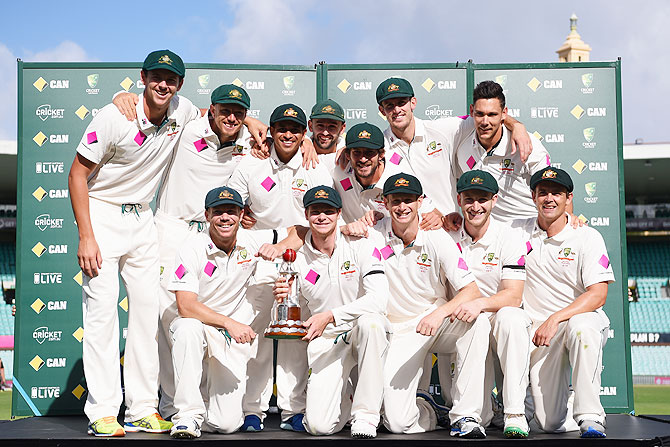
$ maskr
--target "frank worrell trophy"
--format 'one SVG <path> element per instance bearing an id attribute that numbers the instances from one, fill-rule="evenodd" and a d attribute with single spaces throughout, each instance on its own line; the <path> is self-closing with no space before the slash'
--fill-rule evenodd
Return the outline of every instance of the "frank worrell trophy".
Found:
<path id="1" fill-rule="evenodd" d="M 302 325 L 301 314 L 301 310 L 299 302 L 299 283 L 298 272 L 295 271 L 293 264 L 296 258 L 296 252 L 291 249 L 287 249 L 283 255 L 283 262 L 278 273 L 286 279 L 289 286 L 289 290 L 288 297 L 280 301 L 275 301 L 273 306 L 270 325 L 265 331 L 265 337 L 276 339 L 299 339 L 303 337 L 307 334 L 307 330 Z"/>

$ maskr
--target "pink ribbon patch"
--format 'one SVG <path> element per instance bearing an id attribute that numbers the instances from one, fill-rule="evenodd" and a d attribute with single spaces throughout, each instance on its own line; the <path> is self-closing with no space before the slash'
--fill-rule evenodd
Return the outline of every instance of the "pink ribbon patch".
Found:
<path id="1" fill-rule="evenodd" d="M 199 152 L 200 152 L 206 148 L 207 148 L 207 144 L 204 138 L 200 138 L 202 139 L 196 141 L 193 143 L 198 153 Z"/>
<path id="2" fill-rule="evenodd" d="M 141 132 L 140 130 L 136 136 L 135 135 L 134 141 L 140 146 L 143 144 L 147 137 Z"/>
<path id="3" fill-rule="evenodd" d="M 269 177 L 267 177 L 261 184 L 268 192 L 275 186 L 275 182 Z"/>
<path id="4" fill-rule="evenodd" d="M 345 192 L 349 190 L 352 189 L 352 183 L 350 179 L 348 178 L 346 178 L 342 180 L 341 179 L 340 183 Z"/>
<path id="5" fill-rule="evenodd" d="M 98 142 L 97 135 L 95 131 L 94 131 L 87 134 L 87 144 L 90 144 Z"/>
<path id="6" fill-rule="evenodd" d="M 475 167 L 476 162 L 473 156 L 470 156 L 466 163 L 470 169 L 473 169 L 474 165 Z"/>
<path id="7" fill-rule="evenodd" d="M 469 115 L 464 115 L 460 116 L 457 116 L 460 118 L 464 120 L 468 118 Z"/>
<path id="8" fill-rule="evenodd" d="M 458 268 L 464 270 L 468 271 L 469 270 L 467 264 L 463 258 L 459 258 L 458 264 Z"/>
<path id="9" fill-rule="evenodd" d="M 460 252 L 462 253 L 462 248 L 460 244 L 461 243 L 456 243 L 456 245 Z"/>
<path id="10" fill-rule="evenodd" d="M 533 249 L 531 244 L 530 241 L 528 241 L 526 242 L 527 254 L 529 254 L 532 250 Z"/>
<path id="11" fill-rule="evenodd" d="M 380 251 L 376 248 L 375 248 L 372 254 L 372 256 L 379 260 L 381 260 L 381 255 Z"/>
<path id="12" fill-rule="evenodd" d="M 526 257 L 522 256 L 518 259 L 517 264 L 517 265 L 521 266 L 525 266 L 525 258 Z"/>
<path id="13" fill-rule="evenodd" d="M 175 275 L 176 275 L 178 279 L 182 279 L 186 272 L 187 272 L 185 268 L 181 263 L 177 269 L 176 268 Z"/>
<path id="14" fill-rule="evenodd" d="M 394 164 L 398 166 L 402 159 L 402 157 L 397 153 L 392 153 L 394 154 L 390 157 L 389 161 Z"/>
<path id="15" fill-rule="evenodd" d="M 387 245 L 380 250 L 380 253 L 384 260 L 388 259 L 388 258 L 394 254 L 393 249 L 388 245 Z"/>
<path id="16" fill-rule="evenodd" d="M 320 275 L 316 272 L 314 270 L 310 269 L 310 270 L 308 273 L 305 277 L 305 279 L 309 282 L 314 285 L 320 277 Z"/>
<path id="17" fill-rule="evenodd" d="M 599 260 L 598 263 L 604 268 L 608 268 L 610 264 L 610 262 L 607 256 L 603 254 Z"/>
<path id="18" fill-rule="evenodd" d="M 204 269 L 205 274 L 207 274 L 210 278 L 216 269 L 217 268 L 216 265 L 209 261 L 208 262 Z"/>

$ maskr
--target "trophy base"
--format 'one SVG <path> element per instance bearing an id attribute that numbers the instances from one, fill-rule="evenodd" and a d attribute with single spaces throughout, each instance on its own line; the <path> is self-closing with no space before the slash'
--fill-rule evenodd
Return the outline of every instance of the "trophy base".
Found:
<path id="1" fill-rule="evenodd" d="M 302 326 L 302 321 L 288 320 L 290 321 L 280 321 L 271 323 L 268 328 L 265 329 L 264 335 L 266 338 L 277 339 L 302 339 L 307 333 L 307 329 Z"/>

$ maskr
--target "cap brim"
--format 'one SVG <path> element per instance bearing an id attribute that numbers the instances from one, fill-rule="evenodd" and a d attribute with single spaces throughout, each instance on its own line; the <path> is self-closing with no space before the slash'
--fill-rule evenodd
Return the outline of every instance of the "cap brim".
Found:
<path id="1" fill-rule="evenodd" d="M 535 190 L 536 186 L 543 182 L 551 182 L 559 185 L 565 187 L 568 192 L 572 192 L 574 188 L 574 184 L 573 186 L 567 185 L 564 183 L 555 179 L 547 178 L 543 179 L 541 179 L 533 184 L 530 185 L 531 190 Z"/>
<path id="2" fill-rule="evenodd" d="M 423 193 L 418 193 L 415 191 L 411 191 L 409 190 L 405 187 L 401 188 L 395 188 L 387 192 L 383 192 L 382 196 L 387 196 L 393 194 L 408 194 L 415 195 L 419 197 L 423 195 Z"/>
<path id="3" fill-rule="evenodd" d="M 185 77 L 185 73 L 180 72 L 178 69 L 170 65 L 164 64 L 154 64 L 147 67 L 143 67 L 143 70 L 150 71 L 154 70 L 163 69 L 168 70 L 173 72 L 181 77 Z"/>
<path id="4" fill-rule="evenodd" d="M 315 115 L 310 115 L 310 119 L 329 119 L 342 122 L 345 122 L 345 119 L 342 117 L 330 114 L 313 114 Z"/>
<path id="5" fill-rule="evenodd" d="M 489 192 L 495 194 L 499 193 L 497 192 L 499 191 L 494 191 L 493 189 L 479 185 L 466 185 L 465 187 L 458 189 L 457 188 L 457 193 L 459 193 L 470 190 L 479 190 Z"/>
<path id="6" fill-rule="evenodd" d="M 369 141 L 357 141 L 350 144 L 347 144 L 346 148 L 349 149 L 362 148 L 373 149 L 377 149 L 379 150 L 384 149 L 384 144 L 379 145 L 375 145 L 373 142 Z"/>
<path id="7" fill-rule="evenodd" d="M 384 96 L 380 99 L 378 100 L 378 104 L 381 105 L 381 104 L 384 100 L 396 98 L 401 97 L 410 98 L 414 97 L 414 95 L 403 92 L 392 92 L 394 93 L 389 93 Z"/>
<path id="8" fill-rule="evenodd" d="M 300 125 L 305 128 L 307 127 L 307 124 L 296 117 L 286 117 L 282 116 L 274 121 L 270 121 L 270 126 L 283 121 L 291 121 L 296 123 Z"/>
<path id="9" fill-rule="evenodd" d="M 312 205 L 319 204 L 325 204 L 333 207 L 339 210 L 340 208 L 341 210 L 342 206 L 337 204 L 333 201 L 329 199 L 316 199 L 306 204 L 305 207 L 306 208 Z"/>
<path id="10" fill-rule="evenodd" d="M 244 208 L 243 204 L 240 202 L 234 200 L 228 199 L 220 199 L 208 205 L 207 208 L 211 208 L 216 207 L 222 205 L 231 204 L 236 206 L 240 208 L 240 209 Z"/>
<path id="11" fill-rule="evenodd" d="M 248 104 L 240 100 L 232 98 L 224 98 L 226 99 L 217 100 L 211 103 L 214 104 L 235 104 L 240 105 L 246 109 L 248 110 L 250 108 L 250 104 Z"/>

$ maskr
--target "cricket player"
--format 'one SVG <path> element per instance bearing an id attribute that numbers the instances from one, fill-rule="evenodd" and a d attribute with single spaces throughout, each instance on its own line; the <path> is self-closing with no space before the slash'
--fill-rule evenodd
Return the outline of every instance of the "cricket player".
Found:
<path id="1" fill-rule="evenodd" d="M 326 99 L 315 104 L 311 111 L 308 123 L 308 127 L 312 134 L 310 138 L 318 155 L 319 162 L 325 165 L 332 177 L 337 170 L 337 158 L 345 146 L 344 136 L 346 125 L 344 111 L 338 103 L 330 99 Z"/>
<path id="2" fill-rule="evenodd" d="M 533 342 L 535 346 L 530 355 L 530 382 L 535 411 L 535 419 L 545 432 L 567 431 L 571 427 L 565 422 L 572 416 L 578 425 L 582 437 L 605 437 L 605 413 L 599 399 L 603 349 L 608 337 L 609 321 L 602 308 L 606 301 L 608 284 L 615 280 L 603 238 L 597 230 L 585 226 L 576 228 L 569 224 L 570 215 L 565 212 L 572 199 L 573 182 L 568 173 L 560 169 L 548 167 L 531 176 L 530 187 L 538 211 L 537 218 L 514 221 L 514 226 L 522 229 L 527 240 L 526 270 L 527 274 L 524 292 L 524 308 L 532 320 Z M 568 414 L 569 382 L 574 389 L 574 414 Z"/>
<path id="3" fill-rule="evenodd" d="M 334 171 L 333 176 L 335 187 L 342 198 L 342 217 L 345 223 L 350 223 L 356 220 L 363 219 L 370 227 L 378 220 L 388 215 L 382 196 L 382 188 L 387 178 L 404 170 L 409 170 L 408 163 L 395 154 L 389 161 L 385 157 L 383 132 L 376 126 L 366 122 L 354 125 L 346 135 L 346 146 L 345 153 L 348 163 L 343 170 L 338 169 Z M 424 199 L 422 210 L 431 211 L 432 202 L 428 199 Z"/>
<path id="4" fill-rule="evenodd" d="M 283 104 L 274 110 L 270 118 L 270 131 L 273 140 L 269 158 L 245 157 L 231 177 L 228 186 L 238 191 L 256 220 L 254 229 L 272 229 L 306 224 L 302 199 L 306 191 L 314 186 L 333 182 L 327 170 L 321 163 L 308 171 L 303 165 L 303 155 L 299 150 L 307 128 L 307 119 L 301 108 L 293 104 Z M 302 422 L 305 406 L 305 391 L 307 379 L 307 363 L 306 344 L 301 341 L 282 340 L 278 343 L 276 380 L 277 386 L 277 402 L 282 411 L 282 429 L 304 431 Z M 258 352 L 249 363 L 249 387 L 245 401 L 246 420 L 242 430 L 257 431 L 264 429 L 262 424 L 272 391 L 272 341 L 261 336 L 258 340 Z M 275 264 L 261 263 L 256 274 L 254 295 L 259 316 L 257 330 L 261 330 L 268 324 L 272 302 L 272 289 L 277 273 Z"/>
<path id="5" fill-rule="evenodd" d="M 176 95 L 183 83 L 185 71 L 182 59 L 168 49 L 151 52 L 144 61 L 141 76 L 145 89 L 136 107 L 137 120 L 129 121 L 111 104 L 101 109 L 88 126 L 78 147 L 69 175 L 70 196 L 79 234 L 78 260 L 83 273 L 84 324 L 83 359 L 88 395 L 84 410 L 90 422 L 88 433 L 98 436 L 122 436 L 129 431 L 168 432 L 172 424 L 163 420 L 156 410 L 158 403 L 158 351 L 156 342 L 159 306 L 159 269 L 157 236 L 150 204 L 185 124 L 199 116 L 200 112 L 188 99 Z M 125 431 L 116 420 L 122 397 L 119 363 L 118 327 L 117 306 L 120 273 L 128 294 L 128 332 L 124 357 L 125 415 Z"/>
<path id="6" fill-rule="evenodd" d="M 421 229 L 436 228 L 444 215 L 456 211 L 455 187 L 456 178 L 452 168 L 454 150 L 469 133 L 473 126 L 472 120 L 464 120 L 457 117 L 434 120 L 423 120 L 413 116 L 417 103 L 412 86 L 407 80 L 400 78 L 389 78 L 381 83 L 376 90 L 376 97 L 380 113 L 386 117 L 390 125 L 384 132 L 386 143 L 386 156 L 390 158 L 394 156 L 406 160 L 410 167 L 411 173 L 421 180 L 426 189 L 426 196 L 434 202 L 436 208 L 429 213 L 422 213 Z M 530 151 L 530 143 L 524 125 L 509 117 L 504 124 L 512 133 L 512 139 L 523 155 Z"/>
<path id="7" fill-rule="evenodd" d="M 416 433 L 434 430 L 437 425 L 451 426 L 451 435 L 468 438 L 485 438 L 485 430 L 480 424 L 483 401 L 484 363 L 486 358 L 490 328 L 489 320 L 482 314 L 477 317 L 455 314 L 459 307 L 482 296 L 462 254 L 449 235 L 441 231 L 425 231 L 420 229 L 418 212 L 422 201 L 423 189 L 418 179 L 412 175 L 401 173 L 388 178 L 384 184 L 383 197 L 391 217 L 380 220 L 369 233 L 378 248 L 378 256 L 386 261 L 385 266 L 391 293 L 387 311 L 393 333 L 384 371 L 384 424 L 393 433 Z M 457 358 L 454 384 L 452 388 L 453 406 L 448 414 L 431 399 L 417 398 L 416 393 L 423 370 L 424 359 L 431 352 L 448 354 L 455 353 Z M 447 301 L 449 285 L 459 292 Z"/>
<path id="8" fill-rule="evenodd" d="M 504 125 L 508 118 L 502 86 L 492 81 L 483 81 L 476 86 L 473 92 L 473 102 L 470 106 L 470 115 L 474 123 L 455 150 L 454 157 L 454 173 L 456 178 L 473 169 L 481 169 L 493 175 L 499 186 L 498 198 L 491 215 L 494 219 L 505 222 L 523 218 L 533 218 L 536 214 L 536 209 L 530 194 L 529 182 L 532 175 L 550 165 L 550 157 L 543 145 L 534 135 L 527 133 L 532 145 L 532 150 L 527 159 L 523 160 L 519 151 L 514 150 L 514 145 Z"/>
<path id="9" fill-rule="evenodd" d="M 390 337 L 390 324 L 385 316 L 389 292 L 389 287 L 384 272 L 384 266 L 373 243 L 369 240 L 340 235 L 338 224 L 342 207 L 341 199 L 336 190 L 327 186 L 316 186 L 304 194 L 305 213 L 310 229 L 305 238 L 305 243 L 298 253 L 294 268 L 300 275 L 300 293 L 308 304 L 311 316 L 304 324 L 308 331 L 304 339 L 308 341 L 309 376 L 304 424 L 308 432 L 314 435 L 328 435 L 338 432 L 352 418 L 351 435 L 355 438 L 371 438 L 376 436 L 376 429 L 379 422 L 384 386 L 381 379 Z M 275 299 L 282 300 L 288 296 L 289 286 L 285 278 L 278 278 L 274 288 Z M 357 368 L 357 380 L 352 400 L 349 396 L 348 384 L 353 368 Z"/>
<path id="10" fill-rule="evenodd" d="M 480 170 L 473 170 L 462 174 L 457 183 L 457 201 L 464 217 L 464 223 L 460 230 L 449 233 L 461 251 L 483 296 L 460 306 L 455 312 L 457 316 L 475 317 L 481 313 L 487 315 L 491 324 L 490 347 L 486 366 L 485 393 L 487 397 L 493 388 L 494 378 L 494 364 L 501 372 L 497 385 L 504 404 L 504 436 L 515 438 L 527 438 L 529 430 L 524 411 L 524 401 L 528 384 L 528 364 L 529 360 L 531 320 L 521 307 L 525 276 L 525 262 L 526 246 L 520 232 L 511 232 L 508 227 L 491 218 L 493 210 L 497 207 L 499 188 L 495 178 L 487 172 Z M 444 392 L 449 392 L 450 358 L 440 355 L 437 363 Z M 492 409 L 485 405 L 482 418 L 486 425 L 493 415 Z"/>
<path id="11" fill-rule="evenodd" d="M 182 133 L 173 159 L 158 193 L 155 219 L 159 241 L 161 278 L 159 344 L 160 370 L 160 413 L 166 417 L 173 415 L 176 411 L 173 406 L 174 384 L 172 361 L 170 350 L 169 326 L 176 315 L 172 312 L 165 313 L 166 309 L 177 310 L 174 306 L 175 295 L 167 290 L 177 250 L 188 236 L 206 230 L 205 214 L 201 204 L 202 197 L 213 188 L 225 183 L 243 158 L 247 156 L 254 141 L 244 123 L 250 104 L 250 98 L 244 89 L 231 84 L 218 86 L 211 94 L 211 104 L 207 114 L 188 123 Z"/>
<path id="12" fill-rule="evenodd" d="M 205 215 L 209 229 L 185 240 L 176 257 L 174 270 L 170 272 L 169 290 L 177 295 L 166 314 L 173 317 L 169 329 L 172 345 L 172 361 L 174 369 L 174 406 L 177 411 L 171 420 L 175 423 L 171 431 L 172 438 L 195 438 L 200 436 L 202 430 L 213 432 L 230 433 L 236 431 L 244 421 L 242 403 L 246 387 L 247 363 L 252 353 L 251 343 L 257 336 L 250 324 L 254 316 L 254 309 L 246 294 L 257 263 L 257 256 L 270 253 L 274 256 L 282 252 L 285 247 L 275 248 L 268 245 L 274 238 L 273 230 L 251 231 L 240 229 L 239 223 L 244 212 L 242 199 L 236 190 L 226 187 L 217 187 L 208 192 L 205 199 Z"/>

